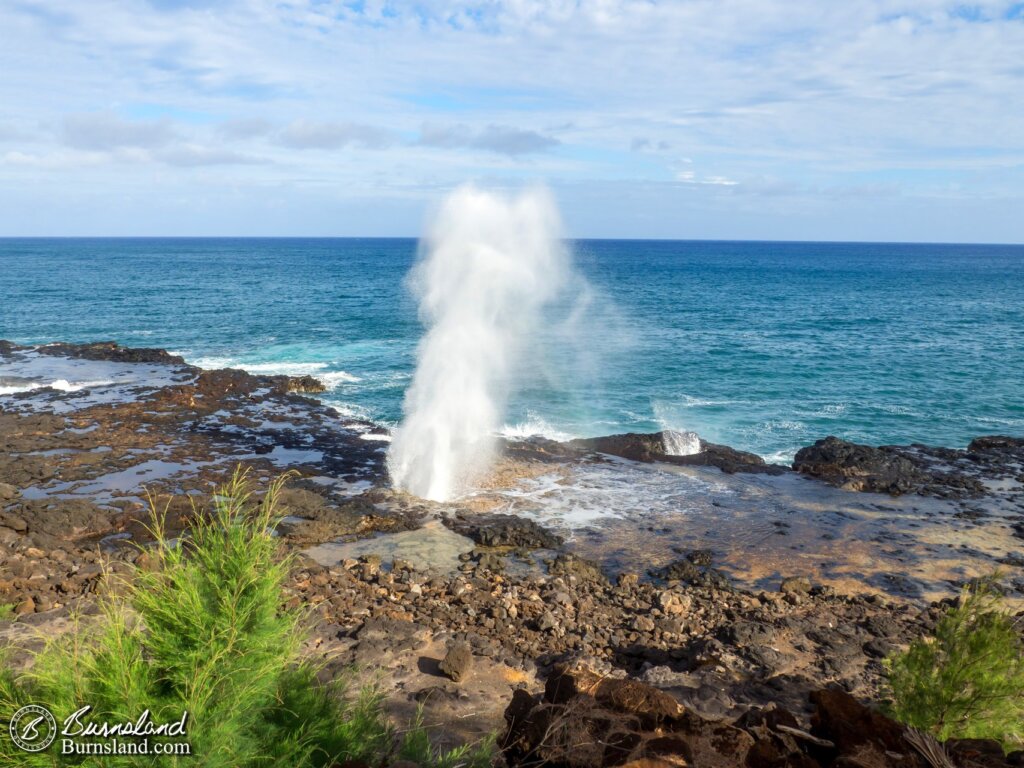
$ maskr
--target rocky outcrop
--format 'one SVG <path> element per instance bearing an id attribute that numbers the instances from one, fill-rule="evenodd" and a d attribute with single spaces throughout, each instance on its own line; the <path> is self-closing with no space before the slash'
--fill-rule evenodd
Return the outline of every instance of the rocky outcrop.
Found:
<path id="1" fill-rule="evenodd" d="M 778 474 L 788 471 L 784 467 L 766 464 L 760 456 L 702 440 L 699 441 L 700 451 L 693 454 L 680 456 L 666 453 L 664 432 L 649 433 L 630 433 L 591 438 L 572 440 L 568 445 L 579 450 L 591 451 L 643 462 L 662 462 L 688 466 L 712 466 L 728 473 L 747 473 Z"/>
<path id="2" fill-rule="evenodd" d="M 829 436 L 797 452 L 793 464 L 794 470 L 848 490 L 877 492 L 898 495 L 913 492 L 925 482 L 927 478 L 914 463 L 893 451 L 849 442 L 833 436 Z"/>
<path id="3" fill-rule="evenodd" d="M 564 543 L 564 539 L 546 528 L 529 519 L 507 514 L 485 514 L 483 515 L 462 515 L 444 518 L 445 525 L 452 530 L 471 539 L 479 546 L 497 548 L 511 548 L 528 550 L 541 549 L 556 549 Z"/>
<path id="4" fill-rule="evenodd" d="M 847 490 L 877 492 L 898 495 L 910 493 L 960 500 L 977 498 L 994 493 L 987 482 L 995 486 L 1009 484 L 1007 493 L 1014 493 L 1012 486 L 1024 483 L 1024 438 L 997 435 L 979 437 L 972 441 L 966 450 L 936 447 L 919 444 L 874 447 L 853 443 L 831 436 L 802 449 L 796 454 L 793 466 L 794 470 Z"/>
<path id="5" fill-rule="evenodd" d="M 112 341 L 97 342 L 78 344 L 60 342 L 37 347 L 36 351 L 41 354 L 93 360 L 133 363 L 151 363 L 184 365 L 186 361 L 181 357 L 170 353 L 163 349 L 123 347 Z"/>
<path id="6" fill-rule="evenodd" d="M 309 375 L 295 376 L 288 377 L 285 387 L 286 391 L 305 394 L 319 394 L 327 391 L 326 385 L 316 377 Z"/>
<path id="7" fill-rule="evenodd" d="M 540 697 L 518 689 L 504 714 L 508 728 L 501 745 L 509 766 L 543 765 L 576 768 L 615 766 L 638 768 L 667 768 L 677 766 L 772 768 L 877 767 L 933 768 L 925 752 L 945 753 L 949 765 L 1008 766 L 1024 764 L 1024 752 L 1004 757 L 998 743 L 978 740 L 952 741 L 943 745 L 896 722 L 839 689 L 817 690 L 810 697 L 815 710 L 809 731 L 791 713 L 772 705 L 754 708 L 732 721 L 707 719 L 690 710 L 666 692 L 640 682 L 601 674 L 579 660 L 555 668 Z"/>

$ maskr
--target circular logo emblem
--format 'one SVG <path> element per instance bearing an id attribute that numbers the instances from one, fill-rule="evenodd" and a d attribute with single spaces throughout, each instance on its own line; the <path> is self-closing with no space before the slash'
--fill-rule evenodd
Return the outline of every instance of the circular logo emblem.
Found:
<path id="1" fill-rule="evenodd" d="M 39 752 L 47 748 L 53 741 L 57 733 L 57 725 L 54 717 L 48 709 L 38 705 L 28 705 L 16 711 L 11 720 L 9 728 L 11 737 L 17 747 L 25 751 L 32 752 Z"/>

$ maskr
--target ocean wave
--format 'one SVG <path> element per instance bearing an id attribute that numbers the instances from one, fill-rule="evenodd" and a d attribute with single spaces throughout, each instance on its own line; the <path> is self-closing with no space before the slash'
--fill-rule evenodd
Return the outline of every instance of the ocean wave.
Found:
<path id="1" fill-rule="evenodd" d="M 513 424 L 505 424 L 498 433 L 502 436 L 513 440 L 521 440 L 536 436 L 540 436 L 562 442 L 573 440 L 576 436 L 556 428 L 542 418 L 529 414 L 526 420 Z"/>
<path id="2" fill-rule="evenodd" d="M 379 420 L 374 419 L 369 409 L 352 403 L 331 403 L 330 407 L 340 418 L 364 421 L 373 421 L 380 424 Z"/>
<path id="3" fill-rule="evenodd" d="M 353 383 L 361 381 L 360 377 L 348 373 L 344 371 L 330 371 L 332 372 L 317 373 L 312 375 L 321 380 L 330 390 L 344 383 Z"/>
<path id="4" fill-rule="evenodd" d="M 66 392 L 75 392 L 85 389 L 111 385 L 116 382 L 109 380 L 81 381 L 71 381 L 64 379 L 59 379 L 49 382 L 35 382 L 13 385 L 0 386 L 0 396 L 15 394 L 48 388 Z"/>
<path id="5" fill-rule="evenodd" d="M 214 370 L 227 368 L 238 367 L 236 358 L 228 357 L 198 357 L 189 362 L 193 365 L 206 370 Z M 175 351 L 174 354 L 182 354 Z M 189 355 L 181 355 L 187 358 Z"/>
<path id="6" fill-rule="evenodd" d="M 796 453 L 796 449 L 790 449 L 788 450 L 781 450 L 766 454 L 762 454 L 761 457 L 767 464 L 782 464 L 788 466 L 792 464 Z"/>
<path id="7" fill-rule="evenodd" d="M 252 374 L 298 376 L 311 375 L 319 379 L 329 388 L 333 388 L 343 383 L 351 383 L 361 381 L 359 377 L 341 370 L 330 370 L 330 364 L 323 362 L 280 362 L 248 363 L 232 357 L 201 357 L 194 360 L 192 364 L 205 369 L 233 368 L 244 370 Z"/>
<path id="8" fill-rule="evenodd" d="M 680 397 L 682 401 L 677 403 L 671 404 L 679 407 L 688 408 L 718 406 L 729 405 L 738 401 L 730 399 L 709 399 L 694 397 L 683 393 Z"/>
<path id="9" fill-rule="evenodd" d="M 42 384 L 35 383 L 31 384 L 11 385 L 0 385 L 0 396 L 16 394 L 33 390 L 42 387 Z"/>

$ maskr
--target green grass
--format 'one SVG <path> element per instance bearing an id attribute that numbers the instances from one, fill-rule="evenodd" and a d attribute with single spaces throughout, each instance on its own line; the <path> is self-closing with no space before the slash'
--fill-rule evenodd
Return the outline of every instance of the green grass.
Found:
<path id="1" fill-rule="evenodd" d="M 395 733 L 384 714 L 380 694 L 372 688 L 348 691 L 344 680 L 321 686 L 316 679 L 317 668 L 301 658 L 300 647 L 305 638 L 302 613 L 282 609 L 282 587 L 291 566 L 272 534 L 277 518 L 275 508 L 284 479 L 272 483 L 260 500 L 253 497 L 245 473 L 239 471 L 217 496 L 210 513 L 196 512 L 189 533 L 178 547 L 170 543 L 164 525 L 166 511 L 153 506 L 155 543 L 145 570 L 137 569 L 119 592 L 104 599 L 99 621 L 79 622 L 74 631 L 49 642 L 19 678 L 6 669 L 0 676 L 0 718 L 6 723 L 15 709 L 29 702 L 46 705 L 59 720 L 86 705 L 92 705 L 91 720 L 134 721 L 148 708 L 155 723 L 177 721 L 186 710 L 191 756 L 63 757 L 55 745 L 38 754 L 18 750 L 5 733 L 0 739 L 0 764 L 15 766 L 184 766 L 208 768 L 317 768 L 345 763 L 381 765 L 395 753 Z M 414 739 L 420 764 L 427 766 L 469 765 L 463 759 L 471 752 L 438 754 L 429 747 L 421 728 L 414 728 L 401 744 L 402 751 Z"/>
<path id="2" fill-rule="evenodd" d="M 14 616 L 15 604 L 11 603 L 12 604 L 0 604 L 0 621 L 12 619 Z"/>
<path id="3" fill-rule="evenodd" d="M 951 738 L 989 738 L 1001 742 L 1006 750 L 1019 749 L 1024 743 L 1024 642 L 1019 625 L 1002 606 L 1000 597 L 992 588 L 994 579 L 964 593 L 958 605 L 947 611 L 937 624 L 935 637 L 916 640 L 907 651 L 887 660 L 887 674 L 892 693 L 891 713 L 897 720 L 929 732 L 942 741 Z"/>

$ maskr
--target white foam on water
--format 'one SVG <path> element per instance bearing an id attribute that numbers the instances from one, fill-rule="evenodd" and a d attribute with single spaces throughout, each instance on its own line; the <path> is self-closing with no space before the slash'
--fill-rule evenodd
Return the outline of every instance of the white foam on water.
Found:
<path id="1" fill-rule="evenodd" d="M 506 501 L 496 511 L 527 515 L 539 521 L 553 522 L 571 530 L 590 526 L 610 518 L 633 518 L 640 514 L 697 514 L 706 509 L 712 496 L 733 495 L 724 483 L 711 480 L 707 475 L 688 474 L 671 467 L 641 464 L 622 460 L 611 460 L 599 463 L 576 465 L 564 474 L 551 474 L 521 480 L 515 488 L 497 494 Z"/>
<path id="2" fill-rule="evenodd" d="M 65 392 L 76 392 L 86 389 L 108 386 L 115 384 L 113 380 L 79 381 L 69 381 L 65 379 L 58 379 L 47 382 L 42 381 L 6 386 L 0 386 L 0 396 L 45 389 L 52 389 Z"/>
<path id="3" fill-rule="evenodd" d="M 669 429 L 662 432 L 662 438 L 664 450 L 667 455 L 682 456 L 694 455 L 701 451 L 700 437 L 696 432 L 690 431 L 678 431 Z"/>
<path id="4" fill-rule="evenodd" d="M 115 382 L 111 380 L 85 381 L 81 382 L 70 382 L 64 379 L 58 379 L 45 386 L 49 388 L 67 392 L 76 392 L 85 389 L 107 386 L 114 384 Z"/>
<path id="5" fill-rule="evenodd" d="M 208 369 L 234 368 L 243 370 L 252 374 L 298 376 L 311 375 L 323 382 L 330 390 L 343 383 L 352 383 L 361 381 L 359 377 L 342 370 L 330 370 L 332 364 L 324 362 L 297 362 L 289 361 L 254 363 L 245 362 L 237 358 L 227 357 L 201 357 L 194 360 L 193 364 L 201 368 Z"/>
<path id="6" fill-rule="evenodd" d="M 0 385 L 0 396 L 16 394 L 29 391 L 40 388 L 45 385 L 41 383 L 28 383 L 30 384 L 8 385 Z"/>
<path id="7" fill-rule="evenodd" d="M 533 437 L 538 436 L 562 442 L 572 440 L 577 436 L 556 428 L 542 418 L 528 413 L 528 418 L 524 421 L 513 424 L 505 424 L 499 432 L 500 436 L 513 440 L 523 440 Z"/>
<path id="8" fill-rule="evenodd" d="M 538 330 L 543 309 L 557 297 L 572 273 L 569 254 L 563 243 L 561 224 L 553 199 L 547 191 L 537 188 L 509 198 L 467 186 L 457 189 L 443 203 L 421 247 L 420 257 L 409 282 L 420 303 L 420 316 L 428 330 L 418 348 L 416 373 L 404 399 L 404 419 L 395 433 L 387 458 L 391 477 L 396 487 L 430 500 L 445 501 L 467 491 L 494 461 L 496 442 L 516 374 Z"/>
<path id="9" fill-rule="evenodd" d="M 318 362 L 283 362 L 252 363 L 236 362 L 235 366 L 252 373 L 258 374 L 281 375 L 305 375 L 314 374 L 329 367 L 328 363 Z"/>
<path id="10" fill-rule="evenodd" d="M 353 383 L 361 381 L 360 377 L 348 373 L 344 371 L 332 371 L 328 372 L 314 374 L 316 378 L 322 381 L 327 387 L 332 389 L 343 383 Z"/>
<path id="11" fill-rule="evenodd" d="M 797 449 L 786 449 L 762 455 L 766 463 L 773 464 L 791 465 L 795 457 Z"/>
<path id="12" fill-rule="evenodd" d="M 228 368 L 238 368 L 238 362 L 235 358 L 227 357 L 199 357 L 188 362 L 195 366 L 207 370 L 216 370 Z"/>

